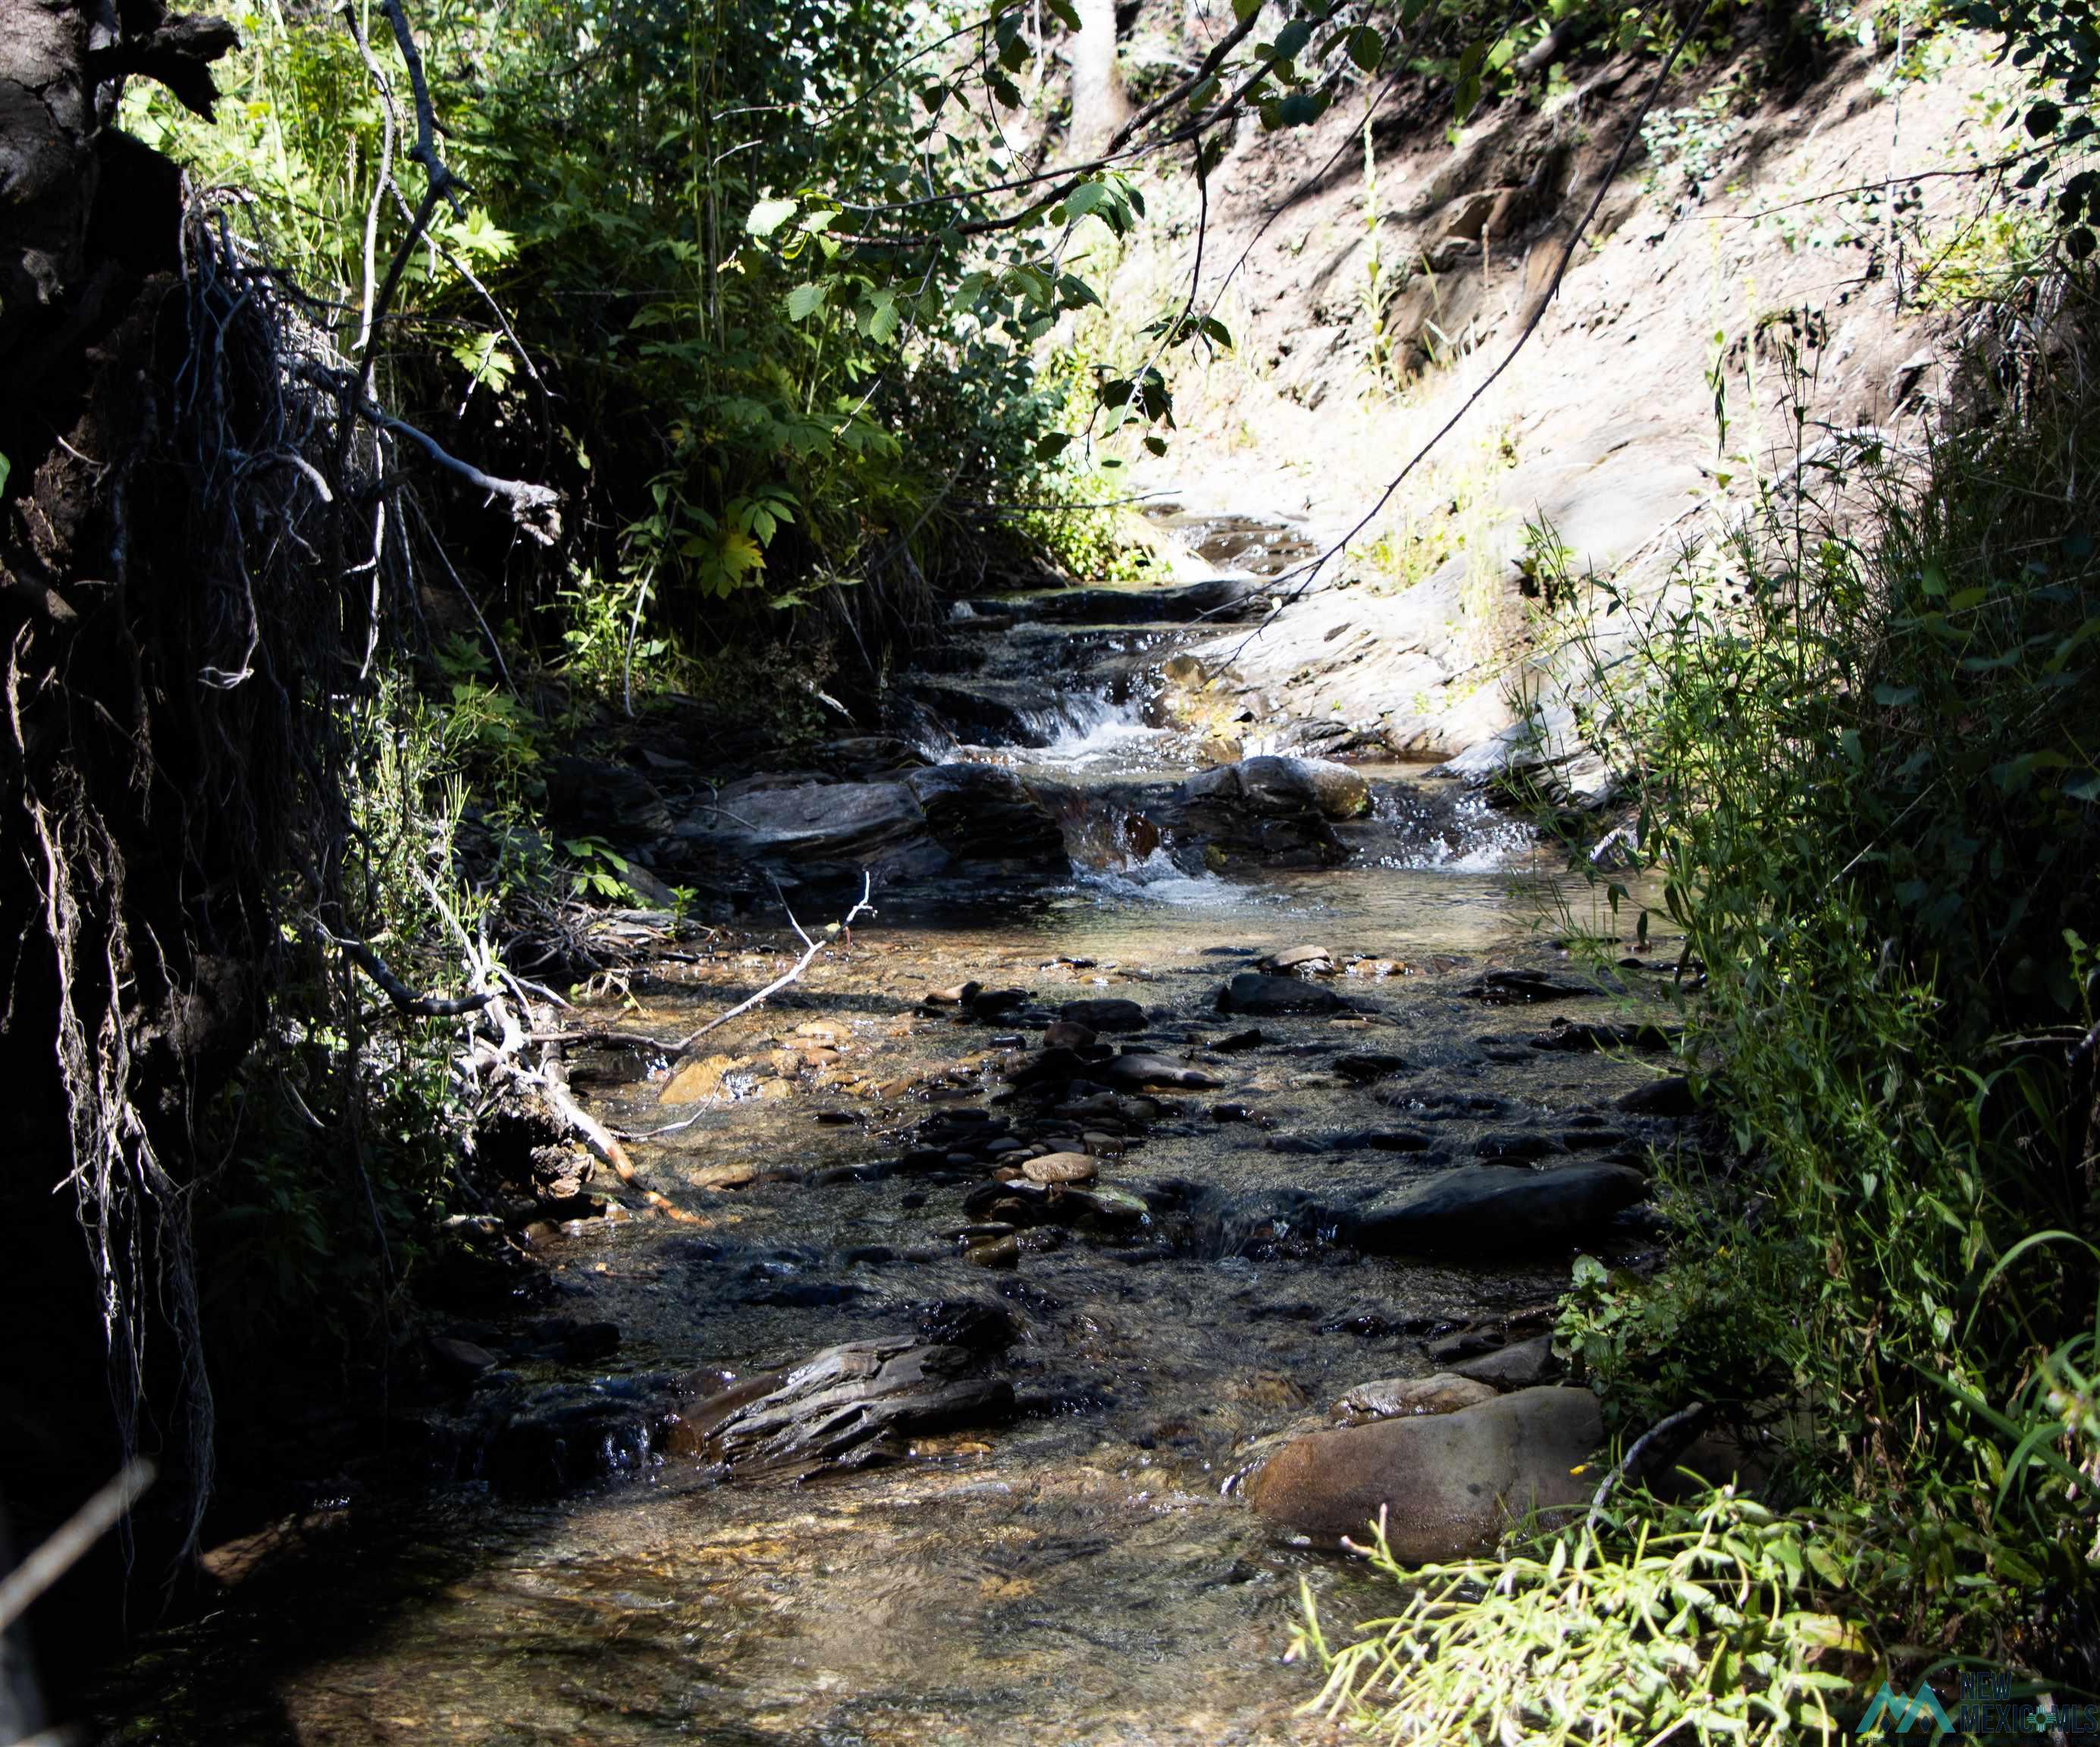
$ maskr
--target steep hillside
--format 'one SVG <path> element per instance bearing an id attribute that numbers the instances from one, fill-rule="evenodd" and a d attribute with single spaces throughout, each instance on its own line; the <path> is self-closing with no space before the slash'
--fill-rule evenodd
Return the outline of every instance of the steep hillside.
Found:
<path id="1" fill-rule="evenodd" d="M 1614 575 L 1652 599 L 1687 549 L 1710 537 L 1758 480 L 1905 437 L 1948 392 L 1938 347 L 1950 260 L 1973 266 L 2005 220 L 1975 220 L 1983 179 L 1966 174 L 2008 143 L 1984 108 L 1991 76 L 1973 42 L 1941 37 L 1925 53 L 1851 48 L 1815 76 L 1784 86 L 1759 82 L 1755 38 L 1673 78 L 1639 125 L 1657 74 L 1653 58 L 1595 57 L 1555 71 L 1554 95 L 1533 106 L 1507 99 L 1450 139 L 1448 104 L 1410 81 L 1336 106 L 1312 129 L 1268 135 L 1249 120 L 1211 182 L 1198 307 L 1215 302 L 1238 345 L 1177 382 L 1181 431 L 1169 456 L 1133 468 L 1137 488 L 1193 511 L 1290 518 L 1330 557 L 1281 581 L 1284 608 L 1259 637 L 1236 631 L 1204 649 L 1192 708 L 1229 695 L 1248 750 L 1312 745 L 1450 760 L 1476 777 L 1519 757 L 1567 757 L 1564 654 L 1575 607 L 1560 578 Z M 1198 194 L 1187 178 L 1170 186 L 1162 240 L 1123 259 L 1112 302 L 1138 314 L 1187 296 L 1198 249 Z M 1427 441 L 1458 421 L 1382 508 L 1379 496 Z M 1480 392 L 1537 317 L 1537 328 L 1500 378 Z M 1593 768 L 1573 786 L 1595 800 L 1603 777 Z"/>

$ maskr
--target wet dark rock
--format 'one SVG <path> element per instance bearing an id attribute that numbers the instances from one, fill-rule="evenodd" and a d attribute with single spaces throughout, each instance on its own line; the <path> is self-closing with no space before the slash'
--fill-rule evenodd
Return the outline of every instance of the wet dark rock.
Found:
<path id="1" fill-rule="evenodd" d="M 621 1334 L 617 1324 L 604 1320 L 588 1321 L 564 1317 L 539 1318 L 527 1325 L 523 1332 L 527 1349 L 532 1356 L 577 1365 L 594 1364 L 611 1357 L 621 1347 Z"/>
<path id="2" fill-rule="evenodd" d="M 1028 991 L 1021 989 L 1012 988 L 998 990 L 980 990 L 964 1005 L 972 1017 L 981 1021 L 995 1020 L 1023 1007 L 1029 999 Z"/>
<path id="3" fill-rule="evenodd" d="M 1246 1105 L 1236 1103 L 1224 1103 L 1212 1106 L 1210 1114 L 1213 1121 L 1221 1123 L 1246 1123 L 1255 1119 L 1255 1113 Z"/>
<path id="4" fill-rule="evenodd" d="M 1258 1512 L 1281 1529 L 1330 1543 L 1347 1536 L 1364 1542 L 1383 1511 L 1390 1551 L 1404 1564 L 1454 1560 L 1488 1553 L 1507 1529 L 1535 1509 L 1550 1517 L 1586 1506 L 1595 1479 L 1577 1472 L 1604 1439 L 1597 1400 L 1587 1390 L 1534 1387 L 1448 1413 L 1397 1418 L 1295 1437 L 1271 1458 L 1247 1484 L 1247 1496 Z"/>
<path id="5" fill-rule="evenodd" d="M 920 1336 L 930 1343 L 947 1345 L 983 1355 L 1004 1351 L 1019 1338 L 1021 1325 L 1006 1306 L 973 1298 L 936 1299 L 915 1308 L 916 1327 Z"/>
<path id="6" fill-rule="evenodd" d="M 1357 1249 L 1384 1255 L 1459 1248 L 1480 1256 L 1563 1250 L 1577 1244 L 1649 1193 L 1646 1178 L 1620 1165 L 1585 1162 L 1542 1171 L 1509 1165 L 1477 1165 L 1447 1171 L 1414 1188 L 1382 1198 L 1348 1212 L 1340 1221 L 1343 1236 Z"/>
<path id="7" fill-rule="evenodd" d="M 1367 1084 L 1408 1070 L 1411 1064 L 1403 1057 L 1386 1052 L 1361 1052 L 1342 1055 L 1334 1061 L 1334 1070 L 1343 1078 L 1357 1084 Z"/>
<path id="8" fill-rule="evenodd" d="M 1242 577 L 1218 577 L 1176 586 L 1141 589 L 1088 588 L 1033 593 L 997 603 L 973 602 L 973 609 L 982 613 L 1009 612 L 1016 618 L 1039 623 L 1089 625 L 1155 624 L 1232 622 L 1267 610 L 1270 590 L 1259 581 Z"/>
<path id="9" fill-rule="evenodd" d="M 1329 1149 L 1336 1151 L 1369 1150 L 1411 1154 L 1429 1151 L 1434 1144 L 1431 1136 L 1414 1130 L 1380 1130 L 1346 1132 L 1332 1136 L 1328 1142 Z"/>
<path id="10" fill-rule="evenodd" d="M 1184 796 L 1192 799 L 1236 798 L 1251 812 L 1286 815 L 1308 805 L 1326 819 L 1338 820 L 1356 818 L 1370 810 L 1370 785 L 1359 773 L 1344 765 L 1321 760 L 1270 755 L 1253 757 L 1202 773 L 1183 784 Z"/>
<path id="11" fill-rule="evenodd" d="M 907 1435 L 1008 1417 L 1014 1404 L 1010 1383 L 982 1374 L 982 1353 L 964 1346 L 929 1343 L 899 1335 L 852 1342 L 826 1349 L 791 1370 L 756 1377 L 703 1401 L 686 1416 L 679 1449 L 730 1465 L 761 1470 L 860 1467 L 901 1454 Z"/>
<path id="12" fill-rule="evenodd" d="M 1115 997 L 1075 1000 L 1064 1004 L 1058 1011 L 1061 1022 L 1086 1028 L 1093 1032 L 1132 1032 L 1143 1030 L 1148 1021 L 1144 1009 L 1135 1001 Z"/>
<path id="13" fill-rule="evenodd" d="M 1518 968 L 1489 970 L 1454 992 L 1458 996 L 1494 1004 L 1513 1004 L 1601 996 L 1607 992 L 1593 981 L 1549 971 Z"/>
<path id="14" fill-rule="evenodd" d="M 626 838 L 655 836 L 668 828 L 671 819 L 660 792 L 645 776 L 624 765 L 562 752 L 542 760 L 537 770 L 545 783 L 547 815 L 550 823 L 562 831 L 619 835 Z"/>
<path id="15" fill-rule="evenodd" d="M 1688 1078 L 1680 1074 L 1661 1078 L 1628 1092 L 1616 1101 L 1616 1107 L 1626 1113 L 1677 1118 L 1692 1114 L 1696 1107 Z"/>
<path id="16" fill-rule="evenodd" d="M 1541 1133 L 1507 1132 L 1484 1136 L 1476 1141 L 1474 1149 L 1476 1157 L 1489 1160 L 1531 1160 L 1551 1156 L 1560 1151 L 1559 1143 L 1551 1136 Z"/>
<path id="17" fill-rule="evenodd" d="M 1061 1017 L 1052 1021 L 1045 1030 L 1042 1043 L 1046 1048 L 1079 1049 L 1092 1044 L 1096 1041 L 1096 1033 L 1087 1025 Z"/>
<path id="18" fill-rule="evenodd" d="M 1533 1050 L 1583 1052 L 1621 1048 L 1657 1051 L 1669 1049 L 1682 1035 L 1682 1026 L 1665 1026 L 1652 1023 L 1617 1024 L 1572 1021 L 1557 1019 L 1550 1030 L 1531 1036 L 1527 1041 Z"/>
<path id="19" fill-rule="evenodd" d="M 1264 1040 L 1263 1033 L 1258 1029 L 1249 1029 L 1217 1040 L 1208 1047 L 1212 1052 L 1224 1056 L 1237 1053 L 1260 1046 Z"/>
<path id="20" fill-rule="evenodd" d="M 554 1498 L 585 1485 L 637 1471 L 651 1462 L 656 1446 L 656 1428 L 662 1417 L 660 1384 L 648 1379 L 620 1379 L 580 1385 L 557 1385 L 493 1402 L 479 1428 L 468 1433 L 464 1476 L 484 1478 L 497 1492 L 518 1497 Z"/>
<path id="21" fill-rule="evenodd" d="M 1626 1144 L 1628 1137 L 1623 1132 L 1604 1128 L 1572 1128 L 1563 1132 L 1559 1138 L 1561 1145 L 1568 1150 L 1591 1151 L 1618 1148 Z"/>
<path id="22" fill-rule="evenodd" d="M 964 1260 L 973 1265 L 990 1268 L 1012 1268 L 1018 1266 L 1021 1249 L 1016 1236 L 1010 1233 L 971 1242 L 965 1249 Z"/>
<path id="23" fill-rule="evenodd" d="M 1506 1343 L 1506 1336 L 1497 1329 L 1467 1328 L 1436 1338 L 1427 1343 L 1425 1350 L 1432 1362 L 1442 1367 L 1454 1367 L 1458 1364 L 1500 1351 Z"/>
<path id="24" fill-rule="evenodd" d="M 854 781 L 888 776 L 923 767 L 929 762 L 922 752 L 909 742 L 892 735 L 867 735 L 846 738 L 824 743 L 815 748 L 814 757 L 829 774 Z"/>
<path id="25" fill-rule="evenodd" d="M 1070 1083 L 1089 1070 L 1090 1063 L 1075 1048 L 1059 1046 L 1047 1047 L 1014 1065 L 1008 1075 L 1008 1083 L 1017 1087 L 1054 1087 Z"/>
<path id="26" fill-rule="evenodd" d="M 1330 1013 L 1353 1011 L 1350 1003 L 1329 987 L 1289 977 L 1273 977 L 1251 972 L 1235 976 L 1215 999 L 1217 1012 L 1261 1016 Z"/>
<path id="27" fill-rule="evenodd" d="M 1303 1136 L 1289 1135 L 1276 1135 L 1269 1137 L 1264 1144 L 1265 1149 L 1273 1154 L 1300 1155 L 1317 1154 L 1326 1150 L 1320 1143 Z"/>
<path id="28" fill-rule="evenodd" d="M 1552 1351 L 1552 1336 L 1545 1334 L 1508 1345 L 1453 1366 L 1458 1375 L 1503 1391 L 1532 1387 L 1558 1375 L 1564 1367 Z"/>
<path id="29" fill-rule="evenodd" d="M 1326 867 L 1348 859 L 1349 849 L 1335 830 L 1332 820 L 1352 817 L 1369 805 L 1368 784 L 1343 765 L 1266 756 L 1221 765 L 1188 779 L 1162 811 L 1160 821 L 1177 843 L 1202 847 L 1207 855 L 1229 862 L 1241 860 L 1279 867 Z"/>
<path id="30" fill-rule="evenodd" d="M 496 1369 L 500 1361 L 496 1355 L 474 1342 L 452 1336 L 432 1335 L 426 1343 L 434 1374 L 454 1384 L 465 1384 Z"/>
<path id="31" fill-rule="evenodd" d="M 1140 1052 L 1121 1055 L 1090 1068 L 1089 1072 L 1115 1087 L 1133 1090 L 1158 1087 L 1201 1089 L 1217 1087 L 1221 1082 L 1201 1070 L 1157 1055 Z"/>

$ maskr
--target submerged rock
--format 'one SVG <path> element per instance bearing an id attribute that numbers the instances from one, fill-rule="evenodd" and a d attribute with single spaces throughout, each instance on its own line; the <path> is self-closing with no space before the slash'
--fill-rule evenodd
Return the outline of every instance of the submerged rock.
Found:
<path id="1" fill-rule="evenodd" d="M 980 1355 L 965 1346 L 927 1343 L 901 1335 L 849 1343 L 825 1349 L 791 1370 L 763 1374 L 716 1394 L 683 1418 L 668 1440 L 673 1450 L 737 1466 L 763 1469 L 862 1467 L 901 1454 L 904 1435 L 1005 1417 L 1013 1408 L 1010 1383 L 982 1374 Z"/>
<path id="2" fill-rule="evenodd" d="M 1389 1550 L 1404 1564 L 1469 1558 L 1490 1551 L 1503 1532 L 1534 1510 L 1548 1515 L 1586 1506 L 1597 1476 L 1577 1472 L 1604 1439 L 1597 1399 L 1586 1389 L 1527 1388 L 1454 1411 L 1391 1418 L 1295 1437 L 1269 1458 L 1248 1484 L 1247 1496 L 1259 1513 L 1281 1529 L 1329 1543 L 1345 1537 L 1366 1543 L 1383 1510 Z"/>
<path id="3" fill-rule="evenodd" d="M 1330 988 L 1291 976 L 1270 976 L 1249 971 L 1235 976 L 1216 999 L 1215 1008 L 1220 1012 L 1267 1016 L 1294 1013 L 1327 1013 L 1353 1011 L 1349 1002 Z"/>
<path id="4" fill-rule="evenodd" d="M 1612 1218 L 1647 1197 L 1649 1185 L 1639 1171 L 1608 1162 L 1581 1162 L 1542 1171 L 1520 1166 L 1480 1165 L 1449 1170 L 1410 1189 L 1379 1198 L 1348 1212 L 1342 1224 L 1343 1237 L 1358 1249 L 1384 1255 L 1461 1247 L 1492 1255 L 1564 1249 L 1580 1242 Z"/>

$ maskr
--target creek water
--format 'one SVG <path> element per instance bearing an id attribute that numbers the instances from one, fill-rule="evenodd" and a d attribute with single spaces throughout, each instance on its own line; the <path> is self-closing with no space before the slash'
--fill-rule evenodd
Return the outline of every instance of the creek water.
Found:
<path id="1" fill-rule="evenodd" d="M 1012 1418 L 922 1435 L 887 1464 L 794 1478 L 748 1475 L 667 1452 L 641 1433 L 606 1439 L 602 1476 L 557 1499 L 524 1498 L 469 1476 L 360 1528 L 338 1555 L 234 1590 L 213 1617 L 153 1639 L 109 1696 L 104 1734 L 113 1741 L 836 1744 L 1283 1742 L 1322 1738 L 1306 1670 L 1282 1662 L 1306 1592 L 1343 1629 L 1391 1599 L 1347 1559 L 1288 1544 L 1238 1498 L 1232 1480 L 1272 1440 L 1365 1379 L 1431 1371 L 1424 1339 L 1486 1317 L 1534 1316 L 1566 1281 L 1567 1258 L 1365 1258 L 1330 1241 L 1308 1213 L 1467 1161 L 1490 1134 L 1588 1121 L 1644 1072 L 1633 1064 L 1521 1047 L 1556 1012 L 1595 1017 L 1597 1004 L 1494 1009 L 1462 992 L 1485 968 L 1556 964 L 1555 926 L 1603 923 L 1564 858 L 1480 802 L 1450 796 L 1410 813 L 1423 773 L 1378 769 L 1381 831 L 1342 866 L 1223 875 L 1117 828 L 1129 797 L 1187 774 L 1188 739 L 1151 708 L 1142 677 L 1171 633 L 1058 631 L 1090 661 L 1037 664 L 1099 689 L 1053 699 L 1032 744 L 952 742 L 945 755 L 1005 762 L 1063 785 L 1071 874 L 991 891 L 895 890 L 792 986 L 700 1045 L 722 1057 L 712 1089 L 692 1103 L 665 1103 L 667 1055 L 610 1050 L 577 1062 L 576 1085 L 691 1221 L 637 1215 L 533 1229 L 542 1282 L 529 1311 L 617 1324 L 619 1352 L 589 1366 L 526 1358 L 475 1383 L 474 1391 L 638 1399 L 673 1376 L 707 1387 L 792 1364 L 832 1343 L 915 1326 L 935 1304 L 993 1306 L 1014 1337 L 993 1363 L 1017 1397 Z M 999 1110 L 1004 1077 L 1039 1040 L 920 1004 L 926 992 L 968 982 L 1026 990 L 1030 1005 L 1124 996 L 1145 1009 L 1145 1045 L 1197 1062 L 1215 1086 L 1152 1094 L 1149 1119 L 1089 1138 L 1105 1182 L 1146 1191 L 1154 1211 L 1135 1230 L 1024 1232 L 1004 1267 L 982 1267 L 958 1237 L 968 1182 L 885 1169 L 938 1113 Z M 623 1030 L 673 1039 L 773 979 L 799 946 L 780 925 L 721 929 L 702 951 L 627 974 L 591 1005 Z M 1220 987 L 1264 954 L 1309 942 L 1326 949 L 1354 1012 L 1246 1021 L 1214 1010 Z M 1372 1051 L 1406 1064 L 1371 1084 L 1336 1069 L 1338 1057 Z M 1386 1150 L 1379 1135 L 1401 1125 L 1434 1138 L 1426 1151 Z M 1243 546 L 1273 552 L 1278 536 L 1234 526 Z M 1227 1053 L 1211 1047 L 1253 1025 L 1262 1041 Z"/>

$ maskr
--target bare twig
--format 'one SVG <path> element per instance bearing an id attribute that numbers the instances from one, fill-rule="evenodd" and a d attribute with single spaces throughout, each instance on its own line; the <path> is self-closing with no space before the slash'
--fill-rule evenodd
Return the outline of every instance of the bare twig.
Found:
<path id="1" fill-rule="evenodd" d="M 398 1010 L 413 1017 L 452 1017 L 479 1011 L 494 998 L 492 992 L 485 991 L 460 997 L 444 997 L 417 993 L 398 977 L 366 942 L 323 929 L 320 931 L 375 982 Z"/>
<path id="2" fill-rule="evenodd" d="M 788 971 L 743 1001 L 682 1038 L 672 1048 L 674 1052 L 682 1053 L 701 1037 L 756 1007 L 799 978 L 825 946 L 825 938 L 811 938 L 789 913 L 789 920 L 798 935 L 808 943 L 805 951 Z M 860 914 L 871 911 L 871 875 L 864 871 L 863 896 L 847 911 L 838 925 L 838 933 L 844 933 Z"/>
<path id="3" fill-rule="evenodd" d="M 1694 1401 L 1665 1417 L 1635 1440 L 1618 1464 L 1606 1476 L 1594 1496 L 1586 1521 L 1586 1527 L 1593 1532 L 1602 1521 L 1604 1508 L 1612 1493 L 1630 1476 L 1638 1480 L 1644 1476 L 1645 1467 L 1643 1459 L 1651 1445 L 1680 1431 L 1702 1423 L 1710 1412 L 1706 1403 Z"/>
<path id="4" fill-rule="evenodd" d="M 40 1546 L 0 1582 L 0 1633 L 9 1629 L 37 1599 L 88 1551 L 130 1508 L 153 1482 L 157 1471 L 151 1459 L 139 1456 L 88 1500 Z"/>

